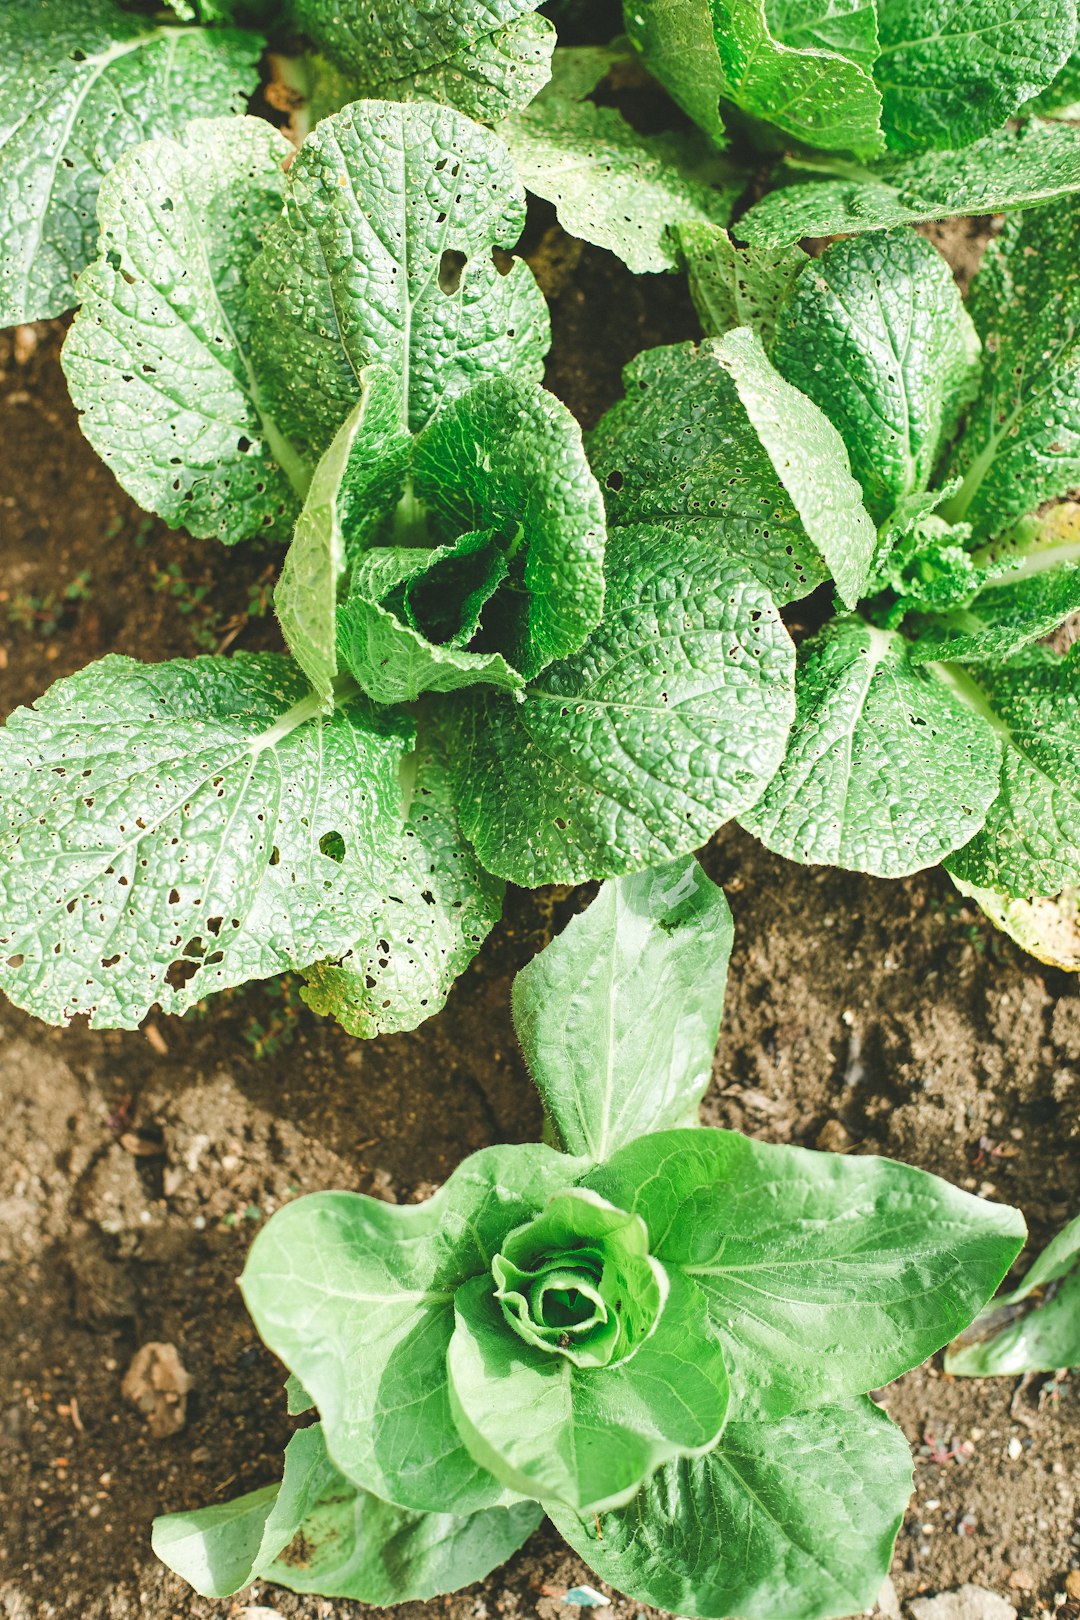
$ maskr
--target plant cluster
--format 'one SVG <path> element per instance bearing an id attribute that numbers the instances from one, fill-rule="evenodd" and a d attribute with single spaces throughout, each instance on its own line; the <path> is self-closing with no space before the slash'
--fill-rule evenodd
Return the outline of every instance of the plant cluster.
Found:
<path id="1" fill-rule="evenodd" d="M 226 1595 L 261 1577 L 298 1590 L 383 1604 L 434 1595 L 479 1579 L 524 1541 L 545 1514 L 596 1574 L 633 1598 L 686 1616 L 813 1617 L 870 1608 L 885 1574 L 912 1483 L 904 1437 L 867 1394 L 930 1355 L 972 1317 L 1018 1252 L 1021 1218 L 899 1163 L 770 1146 L 696 1122 L 718 1028 L 733 927 L 725 899 L 691 859 L 605 884 L 592 906 L 516 978 L 512 1005 L 521 1044 L 545 1105 L 550 1143 L 486 1148 L 466 1159 L 431 1200 L 402 1208 L 343 1191 L 303 1196 L 274 1215 L 253 1244 L 240 1286 L 261 1335 L 289 1369 L 289 1411 L 319 1415 L 289 1442 L 283 1481 L 223 1505 L 165 1516 L 154 1524 L 158 1555 L 207 1596 Z"/>

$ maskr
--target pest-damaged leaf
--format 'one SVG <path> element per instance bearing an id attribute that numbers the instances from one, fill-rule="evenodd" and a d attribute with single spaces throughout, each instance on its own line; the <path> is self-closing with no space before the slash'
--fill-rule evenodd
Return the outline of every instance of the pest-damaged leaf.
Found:
<path id="1" fill-rule="evenodd" d="M 107 658 L 54 685 L 33 709 L 16 710 L 0 733 L 0 983 L 16 1003 L 53 1024 L 89 1012 L 92 1024 L 134 1028 L 156 1002 L 167 1012 L 183 1011 L 211 991 L 294 968 L 350 947 L 356 924 L 385 890 L 388 856 L 403 821 L 398 766 L 413 741 L 413 725 L 400 711 L 376 710 L 359 693 L 344 699 L 329 717 L 292 661 L 271 653 L 145 665 L 120 657 Z"/>
<path id="2" fill-rule="evenodd" d="M 101 253 L 79 279 L 81 306 L 64 345 L 64 367 L 83 430 L 124 487 L 140 504 L 195 535 L 233 542 L 254 535 L 284 539 L 290 532 L 310 474 L 279 422 L 276 403 L 261 384 L 254 363 L 244 277 L 266 231 L 280 213 L 286 180 L 281 166 L 291 150 L 284 138 L 261 119 L 194 120 L 181 140 L 153 140 L 126 152 L 101 186 Z"/>
<path id="3" fill-rule="evenodd" d="M 990 889 L 969 885 L 953 875 L 953 883 L 962 895 L 974 900 L 994 926 L 1008 935 L 1023 950 L 1036 959 L 1067 972 L 1080 972 L 1080 885 L 1069 886 L 1056 896 L 1017 899 Z"/>
<path id="4" fill-rule="evenodd" d="M 624 4 L 624 17 L 629 39 L 640 53 L 650 73 L 656 77 L 686 114 L 700 127 L 719 150 L 728 144 L 719 108 L 720 97 L 727 92 L 708 0 L 668 0 L 664 3 Z"/>
<path id="5" fill-rule="evenodd" d="M 451 72 L 465 63 L 472 52 L 484 49 L 490 36 L 536 11 L 537 0 L 444 0 L 437 6 L 418 7 L 400 3 L 342 6 L 339 0 L 286 0 L 288 15 L 297 28 L 310 35 L 341 69 L 358 76 L 360 93 L 371 94 L 378 87 L 411 80 L 415 75 L 436 70 Z"/>
<path id="6" fill-rule="evenodd" d="M 95 204 L 100 182 L 125 149 L 143 140 L 180 135 L 192 116 L 238 114 L 258 83 L 257 62 L 263 42 L 258 35 L 233 29 L 204 30 L 157 26 L 110 0 L 6 0 L 0 11 L 0 83 L 3 93 L 0 115 L 0 326 L 33 321 L 60 314 L 75 302 L 75 277 L 93 255 L 97 231 Z"/>
<path id="7" fill-rule="evenodd" d="M 905 1439 L 886 1415 L 865 1398 L 792 1413 L 778 1422 L 730 1420 L 716 1448 L 706 1456 L 670 1463 L 655 1474 L 624 1509 L 600 1515 L 598 1524 L 550 1503 L 547 1508 L 559 1532 L 600 1577 L 631 1598 L 683 1616 L 741 1615 L 748 1620 L 817 1620 L 822 1615 L 856 1613 L 873 1608 L 912 1489 L 911 1457 Z"/>
<path id="8" fill-rule="evenodd" d="M 945 1365 L 948 1373 L 963 1376 L 1012 1376 L 1034 1372 L 1050 1372 L 1080 1364 L 1080 1217 L 1076 1217 L 1061 1230 L 1034 1262 L 1018 1288 L 996 1297 L 948 1352 Z"/>
<path id="9" fill-rule="evenodd" d="M 692 1123 L 709 1080 L 722 1010 L 733 931 L 730 910 L 723 895 L 692 858 L 683 858 L 646 873 L 609 880 L 589 907 L 516 976 L 512 990 L 515 1030 L 558 1142 L 567 1151 L 599 1160 L 644 1132 Z"/>
<path id="10" fill-rule="evenodd" d="M 788 301 L 801 271 L 811 261 L 797 245 L 763 253 L 736 245 L 724 228 L 696 222 L 684 222 L 678 226 L 675 237 L 687 270 L 691 297 L 706 337 L 720 337 L 731 328 L 745 326 L 755 329 L 767 348 L 771 345 L 779 312 Z"/>
<path id="11" fill-rule="evenodd" d="M 757 798 L 782 757 L 792 711 L 793 648 L 769 594 L 745 568 L 689 528 L 675 535 L 659 526 L 631 525 L 607 537 L 605 618 L 578 653 L 551 666 L 525 690 L 523 702 L 477 690 L 453 700 L 445 715 L 461 828 L 488 869 L 524 885 L 618 875 L 686 854 Z"/>
<path id="12" fill-rule="evenodd" d="M 754 807 L 741 816 L 742 823 L 772 850 L 806 864 L 826 863 L 881 876 L 900 876 L 937 863 L 977 833 L 998 790 L 1002 748 L 993 726 L 955 697 L 945 683 L 911 660 L 904 637 L 843 615 L 800 646 L 796 682 L 796 717 L 785 760 Z"/>
<path id="13" fill-rule="evenodd" d="M 286 1448 L 283 1481 L 205 1510 L 168 1514 L 153 1521 L 153 1550 L 172 1569 L 204 1596 L 226 1597 L 260 1579 L 297 1591 L 352 1599 L 376 1605 L 428 1598 L 480 1579 L 510 1556 L 539 1524 L 543 1513 L 537 1504 L 521 1503 L 461 1517 L 445 1513 L 418 1513 L 396 1507 L 351 1484 L 327 1457 L 322 1428 L 318 1423 L 296 1432 Z"/>

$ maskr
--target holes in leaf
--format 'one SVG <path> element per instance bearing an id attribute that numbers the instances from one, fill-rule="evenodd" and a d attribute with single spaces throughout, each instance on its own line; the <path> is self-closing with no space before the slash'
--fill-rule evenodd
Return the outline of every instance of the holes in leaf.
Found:
<path id="1" fill-rule="evenodd" d="M 463 272 L 467 262 L 466 255 L 457 250 L 446 249 L 441 256 L 438 279 L 440 289 L 446 296 L 452 296 L 459 291 Z"/>
<path id="2" fill-rule="evenodd" d="M 172 963 L 166 972 L 165 977 L 166 983 L 175 991 L 181 991 L 190 980 L 200 971 L 197 963 L 178 959 Z"/>
<path id="3" fill-rule="evenodd" d="M 606 487 L 614 492 L 618 492 L 623 488 L 624 482 L 624 477 L 621 471 L 617 469 L 613 469 L 607 476 L 605 481 Z"/>
<path id="4" fill-rule="evenodd" d="M 340 833 L 334 829 L 323 834 L 319 841 L 319 848 L 322 853 L 338 864 L 343 861 L 346 848 L 345 843 Z"/>

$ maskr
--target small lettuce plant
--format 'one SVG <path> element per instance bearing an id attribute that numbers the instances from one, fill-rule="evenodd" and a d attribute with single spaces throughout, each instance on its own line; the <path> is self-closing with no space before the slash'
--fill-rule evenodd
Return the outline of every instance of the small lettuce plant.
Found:
<path id="1" fill-rule="evenodd" d="M 527 1538 L 545 1513 L 595 1574 L 632 1598 L 686 1616 L 808 1620 L 869 1609 L 880 1586 L 912 1485 L 906 1440 L 868 1394 L 926 1358 L 971 1320 L 1015 1257 L 1024 1236 L 1021 1217 L 902 1164 L 771 1146 L 696 1122 L 716 1039 L 733 927 L 725 899 L 691 859 L 612 882 L 514 982 L 514 1022 L 547 1113 L 546 1143 L 486 1148 L 466 1159 L 431 1200 L 402 1208 L 344 1191 L 306 1195 L 275 1214 L 254 1242 L 240 1285 L 261 1336 L 289 1368 L 289 1409 L 319 1414 L 289 1442 L 283 1481 L 226 1504 L 156 1520 L 156 1552 L 205 1595 L 226 1595 L 258 1577 L 304 1591 L 383 1604 L 433 1595 L 483 1577 Z"/>
<path id="2" fill-rule="evenodd" d="M 128 491 L 171 523 L 228 544 L 258 536 L 290 540 L 275 598 L 289 652 L 144 664 L 111 656 L 60 682 L 0 730 L 0 984 L 17 1003 L 52 1023 L 86 1012 L 96 1024 L 135 1027 L 154 1004 L 178 1013 L 215 990 L 291 968 L 308 971 L 307 999 L 360 1035 L 412 1027 L 437 1009 L 499 915 L 505 879 L 535 886 L 638 871 L 689 852 L 758 798 L 781 759 L 793 712 L 794 651 L 767 589 L 739 557 L 679 521 L 609 521 L 575 421 L 539 384 L 549 337 L 548 311 L 528 265 L 507 255 L 524 223 L 525 197 L 504 142 L 448 107 L 361 101 L 322 121 L 284 171 L 290 145 L 259 119 L 196 120 L 181 140 L 148 141 L 124 154 L 100 188 L 100 254 L 84 273 L 63 360 L 85 432 Z"/>
<path id="3" fill-rule="evenodd" d="M 737 249 L 722 232 L 697 228 L 682 235 L 707 341 L 643 354 L 627 372 L 627 392 L 589 441 L 593 466 L 607 492 L 609 523 L 672 514 L 751 566 L 781 604 L 793 603 L 831 579 L 798 646 L 795 717 L 782 763 L 742 822 L 771 849 L 792 859 L 896 877 L 942 861 L 964 890 L 990 902 L 1054 896 L 1080 882 L 1080 758 L 1077 741 L 1080 660 L 1044 642 L 1080 605 L 1080 531 L 1074 504 L 1054 505 L 1080 478 L 1080 286 L 1073 257 L 1079 209 L 1069 201 L 1013 216 L 991 244 L 965 307 L 944 261 L 930 243 L 907 227 L 838 241 L 812 262 L 796 249 L 768 255 Z"/>
<path id="4" fill-rule="evenodd" d="M 58 315 L 76 303 L 75 276 L 94 257 L 97 235 L 95 205 L 102 181 L 124 151 L 143 140 L 181 137 L 190 119 L 240 112 L 259 87 L 264 48 L 271 43 L 277 73 L 291 99 L 304 99 L 309 120 L 362 96 L 405 102 L 421 99 L 447 103 L 487 123 L 504 118 L 529 101 L 549 76 L 555 27 L 535 13 L 536 0 L 453 0 L 425 10 L 399 3 L 362 4 L 359 0 L 168 0 L 168 7 L 114 0 L 3 0 L 0 23 L 0 326 Z"/>
<path id="5" fill-rule="evenodd" d="M 959 1376 L 1004 1376 L 1054 1371 L 1080 1366 L 1080 1217 L 1075 1217 L 1052 1239 L 1016 1287 L 998 1295 L 949 1350 L 946 1359 L 946 1371 Z"/>

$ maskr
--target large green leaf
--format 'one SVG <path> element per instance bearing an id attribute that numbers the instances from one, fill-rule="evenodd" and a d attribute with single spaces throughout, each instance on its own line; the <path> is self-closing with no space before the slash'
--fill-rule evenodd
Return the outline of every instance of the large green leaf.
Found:
<path id="1" fill-rule="evenodd" d="M 406 80 L 426 70 L 445 68 L 454 60 L 482 46 L 491 33 L 534 11 L 539 0 L 443 0 L 437 5 L 419 6 L 394 0 L 376 5 L 342 5 L 340 0 L 287 0 L 287 11 L 294 25 L 311 36 L 341 68 L 358 75 L 365 93 L 376 86 Z"/>
<path id="2" fill-rule="evenodd" d="M 766 13 L 769 26 L 774 36 L 793 48 L 817 50 L 838 54 L 858 64 L 866 74 L 871 74 L 879 51 L 876 0 L 767 0 Z"/>
<path id="3" fill-rule="evenodd" d="M 1052 896 L 1080 881 L 1080 647 L 1061 658 L 1039 646 L 1005 665 L 979 665 L 953 672 L 954 691 L 992 724 L 1002 743 L 1000 788 L 980 832 L 947 860 L 949 872 L 967 884 L 1021 898 Z"/>
<path id="4" fill-rule="evenodd" d="M 863 593 L 871 575 L 877 541 L 876 529 L 862 501 L 862 492 L 852 475 L 845 443 L 827 416 L 808 398 L 784 379 L 766 357 L 759 335 L 748 327 L 728 332 L 715 346 L 715 356 L 733 380 L 740 400 L 808 534 L 825 561 L 846 606 L 853 607 Z"/>
<path id="5" fill-rule="evenodd" d="M 152 1540 L 155 1554 L 205 1597 L 228 1596 L 260 1578 L 299 1592 L 350 1598 L 377 1605 L 427 1599 L 478 1580 L 511 1555 L 541 1522 L 542 1511 L 537 1504 L 523 1503 L 460 1517 L 445 1513 L 417 1513 L 390 1505 L 346 1480 L 328 1458 L 320 1424 L 296 1431 L 286 1450 L 283 1481 L 223 1504 L 195 1511 L 171 1513 L 154 1520 Z"/>
<path id="6" fill-rule="evenodd" d="M 781 758 L 792 714 L 793 648 L 769 595 L 742 565 L 724 556 L 710 540 L 649 526 L 629 526 L 609 535 L 606 561 L 607 591 L 604 621 L 575 656 L 550 666 L 526 691 L 522 702 L 478 692 L 458 697 L 448 715 L 457 802 L 463 828 L 487 869 L 526 885 L 609 876 L 646 868 L 692 850 L 759 796 Z"/>
<path id="7" fill-rule="evenodd" d="M 804 270 L 779 318 L 770 357 L 783 376 L 814 401 L 840 432 L 875 523 L 881 524 L 891 517 L 898 503 L 927 487 L 942 449 L 955 430 L 960 410 L 972 393 L 979 345 L 946 261 L 925 238 L 906 228 L 867 234 L 834 244 Z"/>
<path id="8" fill-rule="evenodd" d="M 354 934 L 347 952 L 306 969 L 303 998 L 316 1012 L 332 1014 L 352 1034 L 366 1037 L 413 1028 L 440 1009 L 457 977 L 466 969 L 501 914 L 504 884 L 485 870 L 461 834 L 452 800 L 448 768 L 430 724 L 422 720 L 418 751 L 406 761 L 406 820 L 399 838 L 382 846 L 390 864 L 384 892 L 354 923 Z"/>
<path id="9" fill-rule="evenodd" d="M 223 115 L 240 111 L 257 83 L 257 61 L 263 42 L 257 35 L 232 29 L 205 30 L 155 26 L 111 0 L 3 0 L 0 19 L 0 326 L 57 316 L 76 302 L 75 277 L 93 255 L 96 233 L 95 205 L 100 181 L 127 147 L 156 136 L 179 135 L 194 114 Z"/>
<path id="10" fill-rule="evenodd" d="M 776 253 L 762 253 L 736 245 L 724 228 L 692 221 L 681 223 L 676 232 L 678 246 L 688 274 L 689 288 L 705 336 L 717 338 L 733 327 L 750 326 L 757 332 L 768 349 L 772 341 L 779 312 L 790 297 L 798 276 L 810 260 L 798 246 L 787 247 Z"/>
<path id="11" fill-rule="evenodd" d="M 978 1199 L 929 1174 L 886 1159 L 832 1155 L 760 1143 L 733 1132 L 700 1129 L 661 1133 L 630 1144 L 584 1178 L 584 1185 L 645 1219 L 655 1256 L 669 1269 L 691 1276 L 710 1302 L 713 1323 L 724 1345 L 732 1391 L 732 1417 L 777 1420 L 790 1412 L 857 1395 L 889 1382 L 941 1347 L 968 1323 L 993 1292 L 1021 1247 L 1025 1227 L 1018 1211 Z"/>
<path id="12" fill-rule="evenodd" d="M 710 1077 L 722 1010 L 734 926 L 725 897 L 692 858 L 683 858 L 645 873 L 608 881 L 588 908 L 514 978 L 513 1013 L 516 1031 L 557 1141 L 568 1151 L 600 1160 L 641 1134 L 693 1122 Z"/>
<path id="13" fill-rule="evenodd" d="M 892 150 L 960 149 L 998 129 L 1023 103 L 1049 85 L 1066 60 L 1076 37 L 1076 0 L 911 0 L 878 0 L 881 51 L 873 71 L 883 98 L 883 124 Z"/>
<path id="14" fill-rule="evenodd" d="M 459 1290 L 455 1300 L 456 1324 L 448 1355 L 452 1409 L 472 1455 L 512 1489 L 589 1515 L 626 1503 L 655 1469 L 673 1457 L 702 1452 L 716 1444 L 727 1413 L 728 1385 L 723 1353 L 701 1294 L 692 1282 L 675 1273 L 656 1328 L 626 1361 L 595 1368 L 578 1368 L 565 1356 L 549 1355 L 521 1340 L 504 1322 L 488 1278 L 478 1278 Z"/>
<path id="15" fill-rule="evenodd" d="M 548 1198 L 574 1180 L 577 1162 L 538 1144 L 485 1149 L 469 1158 L 428 1202 L 399 1207 L 351 1193 L 317 1193 L 285 1206 L 255 1239 L 241 1281 L 245 1301 L 263 1339 L 297 1376 L 320 1410 L 328 1449 L 338 1467 L 353 1482 L 403 1506 L 434 1512 L 469 1513 L 507 1501 L 501 1486 L 469 1457 L 451 1417 L 445 1358 L 454 1327 L 454 1295 L 469 1279 L 486 1274 L 507 1232 L 536 1216 Z"/>
<path id="16" fill-rule="evenodd" d="M 320 454 L 356 401 L 358 371 L 375 361 L 391 367 L 398 377 L 401 423 L 418 432 L 438 407 L 480 380 L 501 372 L 539 382 L 550 334 L 546 306 L 529 268 L 520 260 L 504 276 L 492 261 L 491 248 L 513 246 L 525 221 L 525 198 L 504 144 L 457 111 L 427 103 L 405 104 L 358 102 L 322 122 L 301 148 L 290 169 L 285 215 L 271 231 L 250 275 L 250 297 L 260 378 L 279 406 L 285 431 Z"/>
<path id="17" fill-rule="evenodd" d="M 710 0 L 716 44 L 725 81 L 724 93 L 741 108 L 809 146 L 870 156 L 882 150 L 881 95 L 865 67 L 849 56 L 825 49 L 817 42 L 802 48 L 782 43 L 770 30 L 765 0 Z"/>
<path id="18" fill-rule="evenodd" d="M 755 574 L 780 606 L 806 595 L 829 577 L 823 558 L 807 534 L 797 512 L 740 401 L 734 383 L 719 360 L 714 342 L 656 348 L 643 352 L 624 370 L 625 398 L 609 410 L 588 439 L 589 457 L 604 490 L 610 526 L 645 524 L 667 530 L 675 547 L 685 534 L 706 539 Z"/>
<path id="19" fill-rule="evenodd" d="M 681 222 L 727 223 L 746 177 L 732 174 L 698 133 L 639 134 L 615 109 L 547 94 L 499 128 L 527 190 L 552 202 L 561 225 L 569 234 L 615 252 L 634 273 L 676 269 L 679 260 L 670 230 Z"/>
<path id="20" fill-rule="evenodd" d="M 641 54 L 650 73 L 660 81 L 679 105 L 719 149 L 727 144 L 718 102 L 726 87 L 708 0 L 650 0 L 649 4 L 623 4 L 624 21 L 630 41 Z"/>
<path id="21" fill-rule="evenodd" d="M 971 292 L 970 305 L 985 355 L 981 387 L 949 469 L 964 480 L 959 491 L 943 510 L 946 518 L 971 522 L 975 539 L 991 537 L 1044 502 L 1080 483 L 1080 273 L 1076 261 L 1076 242 L 1080 221 L 1080 199 L 1069 199 L 1009 220 L 1000 236 L 990 245 Z"/>
<path id="22" fill-rule="evenodd" d="M 1019 1375 L 1035 1371 L 1049 1372 L 1080 1364 L 1080 1217 L 1076 1217 L 1060 1231 L 1035 1261 L 1017 1288 L 996 1298 L 946 1356 L 946 1370 L 954 1375 L 983 1377 Z"/>
<path id="23" fill-rule="evenodd" d="M 1053 632 L 1074 612 L 1080 611 L 1080 564 L 1066 562 L 1044 568 L 1033 566 L 1041 560 L 1037 554 L 1031 558 L 1032 572 L 1021 561 L 1017 577 L 1006 577 L 986 587 L 965 605 L 941 613 L 915 615 L 906 628 L 915 638 L 910 654 L 915 662 L 942 660 L 964 663 L 998 662 L 1008 659 L 1033 642 Z M 1052 563 L 1052 553 L 1046 553 L 1043 560 Z"/>
<path id="24" fill-rule="evenodd" d="M 0 735 L 0 981 L 13 1000 L 46 1021 L 65 1024 L 74 1013 L 90 1013 L 92 1023 L 134 1028 L 155 1002 L 168 1012 L 184 1010 L 212 991 L 305 965 L 321 956 L 349 948 L 356 923 L 384 891 L 389 855 L 401 826 L 400 762 L 413 737 L 412 723 L 398 711 L 377 711 L 357 693 L 327 717 L 294 663 L 279 654 L 240 655 L 147 666 L 112 656 L 54 685 L 34 709 L 16 710 Z"/>
<path id="25" fill-rule="evenodd" d="M 730 1422 L 715 1450 L 698 1459 L 672 1463 L 657 1473 L 624 1510 L 603 1515 L 597 1526 L 553 1505 L 548 1509 L 560 1533 L 601 1578 L 634 1599 L 685 1616 L 741 1616 L 748 1620 L 810 1620 L 871 1610 L 885 1575 L 912 1486 L 910 1454 L 902 1433 L 867 1399 L 796 1412 L 777 1422 Z"/>
<path id="26" fill-rule="evenodd" d="M 937 863 L 977 833 L 998 790 L 1002 747 L 991 724 L 961 703 L 944 683 L 911 661 L 903 636 L 842 616 L 800 646 L 796 684 L 797 716 L 784 762 L 742 823 L 770 848 L 804 864 L 830 864 L 883 876 L 901 876 Z"/>
<path id="27" fill-rule="evenodd" d="M 273 398 L 261 383 L 254 364 L 244 277 L 264 235 L 281 211 L 289 144 L 262 119 L 194 120 L 181 140 L 157 139 L 128 151 L 103 182 L 99 199 L 101 254 L 79 279 L 81 306 L 64 345 L 64 367 L 83 430 L 131 496 L 175 526 L 229 543 L 254 535 L 285 539 L 291 530 L 310 472 L 285 435 Z"/>
<path id="28" fill-rule="evenodd" d="M 1065 124 L 1050 124 L 1034 120 L 1018 130 L 1002 129 L 964 149 L 878 163 L 851 178 L 824 177 L 811 183 L 789 183 L 770 193 L 738 220 L 738 235 L 758 248 L 773 248 L 796 243 L 802 238 L 852 233 L 946 218 L 1030 207 L 1080 190 L 1080 130 Z M 804 172 L 792 168 L 789 179 Z"/>

